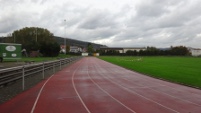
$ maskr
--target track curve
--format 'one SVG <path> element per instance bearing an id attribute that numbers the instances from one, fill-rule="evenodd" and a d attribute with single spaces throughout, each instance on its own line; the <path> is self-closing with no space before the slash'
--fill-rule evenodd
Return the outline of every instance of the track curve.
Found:
<path id="1" fill-rule="evenodd" d="M 196 89 L 160 80 L 143 75 L 123 68 L 101 60 L 97 58 L 93 57 L 86 57 L 82 59 L 51 76 L 48 80 L 45 80 L 34 87 L 16 96 L 16 97 L 5 103 L 0 105 L 0 112 L 5 113 L 118 113 L 185 113 L 201 113 L 201 90 Z"/>

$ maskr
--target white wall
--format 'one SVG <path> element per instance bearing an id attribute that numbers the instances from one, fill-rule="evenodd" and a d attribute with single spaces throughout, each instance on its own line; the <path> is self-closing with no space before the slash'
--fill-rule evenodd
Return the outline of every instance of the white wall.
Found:
<path id="1" fill-rule="evenodd" d="M 82 53 L 82 56 L 88 56 L 88 53 Z"/>
<path id="2" fill-rule="evenodd" d="M 192 56 L 201 56 L 201 49 L 190 49 L 190 51 L 192 54 Z"/>

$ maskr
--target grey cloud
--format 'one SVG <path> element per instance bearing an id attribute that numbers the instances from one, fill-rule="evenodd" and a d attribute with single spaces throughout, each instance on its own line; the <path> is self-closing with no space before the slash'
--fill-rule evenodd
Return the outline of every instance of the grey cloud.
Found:
<path id="1" fill-rule="evenodd" d="M 35 26 L 40 27 L 47 28 L 57 36 L 63 36 L 71 38 L 80 40 L 87 41 L 109 40 L 107 44 L 109 46 L 149 46 L 166 47 L 172 45 L 184 45 L 190 46 L 201 47 L 199 43 L 198 43 L 201 39 L 200 35 L 201 23 L 201 6 L 200 8 L 201 1 L 197 0 L 135 0 L 138 2 L 130 1 L 125 3 L 125 1 L 118 1 L 123 4 L 118 3 L 118 6 L 113 6 L 109 8 L 110 4 L 107 4 L 104 8 L 93 6 L 99 4 L 94 4 L 87 1 L 88 4 L 81 3 L 77 1 L 71 0 L 67 1 L 43 0 L 28 0 L 20 2 L 20 0 L 1 0 L 0 9 L 0 35 L 10 33 L 14 30 L 19 29 L 23 27 Z M 100 2 L 99 6 L 100 5 L 104 5 L 105 2 Z M 66 22 L 63 21 L 66 19 Z"/>
<path id="2" fill-rule="evenodd" d="M 83 20 L 80 24 L 79 27 L 85 29 L 93 29 L 105 27 L 111 27 L 115 25 L 116 24 L 115 22 L 115 18 L 111 15 L 113 14 L 111 14 L 106 11 L 96 10 L 92 10 L 94 11 L 90 11 L 84 15 L 83 16 Z"/>
<path id="3" fill-rule="evenodd" d="M 189 4 L 187 3 L 185 4 L 183 4 L 177 7 L 177 10 L 173 11 L 167 15 L 166 15 L 161 18 L 160 18 L 159 22 L 159 26 L 162 27 L 170 27 L 185 26 L 188 22 L 193 20 L 199 17 L 200 17 L 201 13 L 201 11 L 200 13 L 201 7 L 200 8 L 199 4 L 194 4 L 189 6 Z"/>
<path id="4" fill-rule="evenodd" d="M 115 29 L 105 28 L 99 28 L 95 30 L 96 31 L 89 29 L 77 29 L 75 33 L 71 34 L 73 36 L 71 37 L 82 39 L 80 40 L 84 40 L 91 41 L 101 39 L 106 39 L 117 34 L 118 34 L 119 31 Z"/>
<path id="5" fill-rule="evenodd" d="M 141 2 L 136 6 L 137 16 L 142 17 L 158 17 L 170 12 L 170 9 L 168 8 L 176 6 L 182 2 L 182 0 L 175 0 L 177 1 L 173 0 L 148 0 L 150 1 L 145 0 L 141 0 Z"/>
<path id="6" fill-rule="evenodd" d="M 199 4 L 193 4 L 189 6 L 189 2 L 184 2 L 186 3 L 180 2 L 178 2 L 175 6 L 174 4 L 175 10 L 169 11 L 160 11 L 160 15 L 156 15 L 151 12 L 148 11 L 149 15 L 153 15 L 152 16 L 146 17 L 144 17 L 147 16 L 147 13 L 145 13 L 140 12 L 141 14 L 135 16 L 128 21 L 128 27 L 134 27 L 138 29 L 137 32 L 145 32 L 142 34 L 146 35 L 148 30 L 149 31 L 152 30 L 152 31 L 156 30 L 162 30 L 168 28 L 173 28 L 171 29 L 177 28 L 179 27 L 181 31 L 185 28 L 185 25 L 194 19 L 198 18 L 200 14 L 200 12 L 196 11 L 194 13 L 194 9 L 195 10 L 199 10 Z M 161 7 L 172 7 L 169 5 L 173 5 L 171 3 L 167 4 L 164 2 L 166 4 L 161 4 L 160 2 Z M 157 0 L 152 0 L 153 3 L 149 2 L 146 4 L 148 4 L 152 7 L 151 5 L 155 6 L 155 4 L 153 5 Z M 145 7 L 143 8 L 141 9 L 146 11 L 146 9 Z M 173 33 L 176 34 L 181 35 L 176 32 Z M 193 34 L 189 32 L 187 32 L 190 34 Z M 193 14 L 189 12 L 193 12 Z M 144 16 L 142 16 L 144 14 L 146 15 Z M 143 5 L 146 6 L 148 5 Z M 154 34 L 157 32 L 153 33 Z M 139 12 L 137 13 L 139 14 Z"/>

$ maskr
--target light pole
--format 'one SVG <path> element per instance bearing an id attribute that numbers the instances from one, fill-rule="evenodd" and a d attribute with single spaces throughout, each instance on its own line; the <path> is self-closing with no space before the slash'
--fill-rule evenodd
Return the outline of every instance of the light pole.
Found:
<path id="1" fill-rule="evenodd" d="M 65 23 L 65 27 L 64 25 L 65 29 L 64 27 L 65 31 L 64 41 L 64 45 L 65 55 L 67 53 L 66 48 L 66 18 L 64 21 Z"/>
<path id="2" fill-rule="evenodd" d="M 37 30 L 37 26 L 36 29 L 36 43 L 37 41 L 37 33 L 38 35 Z"/>

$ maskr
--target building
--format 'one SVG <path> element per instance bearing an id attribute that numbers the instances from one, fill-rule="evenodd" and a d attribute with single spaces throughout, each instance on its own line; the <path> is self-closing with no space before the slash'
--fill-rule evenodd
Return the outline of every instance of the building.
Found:
<path id="1" fill-rule="evenodd" d="M 189 52 L 190 51 L 192 56 L 201 56 L 201 49 L 195 48 L 189 48 Z"/>
<path id="2" fill-rule="evenodd" d="M 75 53 L 79 53 L 83 52 L 83 49 L 81 47 L 75 46 L 70 46 L 70 48 L 69 52 Z"/>
<path id="3" fill-rule="evenodd" d="M 100 50 L 104 50 L 106 52 L 111 50 L 118 51 L 120 53 L 126 53 L 128 50 L 140 52 L 138 51 L 142 50 L 146 50 L 146 47 L 101 47 Z"/>

